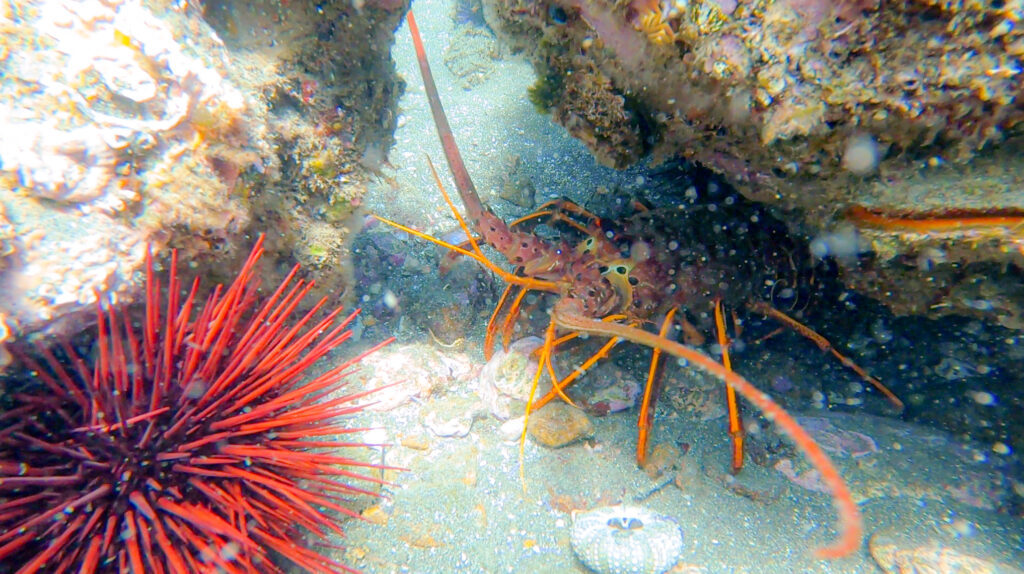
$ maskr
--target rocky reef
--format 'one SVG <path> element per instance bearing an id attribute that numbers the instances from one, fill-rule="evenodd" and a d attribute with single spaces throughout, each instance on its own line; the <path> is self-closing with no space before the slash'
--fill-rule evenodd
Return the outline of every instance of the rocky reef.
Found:
<path id="1" fill-rule="evenodd" d="M 10 361 L 3 344 L 32 335 L 77 330 L 95 314 L 95 302 L 137 299 L 141 265 L 148 245 L 157 250 L 175 246 L 196 272 L 217 281 L 227 261 L 244 255 L 233 247 L 252 229 L 267 230 L 269 255 L 299 259 L 309 275 L 340 296 L 351 286 L 346 243 L 367 182 L 380 175 L 393 139 L 397 100 L 403 89 L 389 54 L 393 32 L 408 3 L 401 0 L 366 2 L 206 2 L 45 0 L 0 6 L 0 71 L 0 125 L 8 136 L 0 144 L 0 287 L 0 366 Z"/>
<path id="2" fill-rule="evenodd" d="M 811 237 L 852 236 L 855 249 L 875 252 L 866 278 L 860 268 L 846 268 L 847 282 L 888 304 L 898 313 L 968 313 L 1020 329 L 1024 296 L 1017 287 L 1024 262 L 1024 194 L 1019 193 L 1022 105 L 1020 101 L 1024 6 L 1018 1 L 994 3 L 973 2 L 845 0 L 484 0 L 484 15 L 502 39 L 531 58 L 539 78 L 529 94 L 536 105 L 588 146 L 600 162 L 622 169 L 645 159 L 685 158 L 711 168 L 750 198 L 773 205 L 788 213 L 792 226 Z M 959 220 L 959 224 L 901 226 L 901 218 Z M 1008 267 L 1015 280 L 978 282 L 977 278 Z M 874 220 L 851 216 L 854 207 L 872 210 Z"/>

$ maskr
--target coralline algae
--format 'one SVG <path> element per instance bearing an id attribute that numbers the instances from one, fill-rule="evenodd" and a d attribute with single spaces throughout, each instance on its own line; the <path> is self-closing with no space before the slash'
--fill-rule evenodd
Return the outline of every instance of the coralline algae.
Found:
<path id="1" fill-rule="evenodd" d="M 662 574 L 677 563 L 682 549 L 683 535 L 680 527 L 672 518 L 635 506 L 609 506 L 595 509 L 575 515 L 571 536 L 572 547 L 576 554 L 587 567 L 599 574 Z"/>

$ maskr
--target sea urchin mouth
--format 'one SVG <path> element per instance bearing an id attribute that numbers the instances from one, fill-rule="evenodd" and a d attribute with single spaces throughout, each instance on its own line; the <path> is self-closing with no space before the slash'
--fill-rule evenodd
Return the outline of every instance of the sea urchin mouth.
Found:
<path id="1" fill-rule="evenodd" d="M 373 493 L 350 482 L 380 483 L 379 479 L 355 471 L 380 467 L 351 456 L 352 449 L 369 446 L 339 439 L 362 429 L 348 428 L 340 418 L 360 411 L 366 392 L 340 393 L 350 368 L 374 348 L 316 377 L 304 376 L 311 366 L 352 336 L 347 327 L 357 314 L 343 315 L 340 308 L 315 321 L 325 298 L 295 320 L 296 310 L 313 284 L 296 278 L 297 266 L 265 302 L 258 304 L 255 264 L 263 253 L 261 237 L 232 285 L 216 287 L 193 318 L 199 281 L 184 295 L 175 272 L 177 255 L 172 256 L 165 304 L 151 258 L 147 257 L 145 317 L 138 329 L 125 312 L 112 307 L 98 310 L 94 358 L 86 358 L 66 343 L 56 351 L 40 349 L 41 361 L 23 357 L 40 392 L 10 392 L 0 416 L 0 561 L 18 572 L 280 572 L 271 559 L 274 554 L 310 572 L 351 572 L 349 568 L 300 543 L 307 533 L 324 543 L 331 534 L 341 535 L 337 515 L 356 516 L 344 503 L 353 495 Z"/>

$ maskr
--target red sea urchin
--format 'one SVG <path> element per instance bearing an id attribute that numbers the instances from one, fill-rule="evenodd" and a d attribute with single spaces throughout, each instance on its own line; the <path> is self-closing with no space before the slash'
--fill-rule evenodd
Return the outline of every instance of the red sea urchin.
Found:
<path id="1" fill-rule="evenodd" d="M 0 415 L 0 571 L 16 572 L 220 572 L 231 573 L 280 572 L 270 556 L 277 555 L 311 572 L 352 572 L 349 568 L 299 543 L 307 531 L 322 541 L 341 530 L 332 514 L 356 515 L 342 503 L 349 495 L 372 494 L 345 481 L 381 482 L 351 469 L 381 467 L 325 451 L 370 445 L 338 441 L 336 436 L 357 432 L 337 420 L 364 408 L 355 402 L 368 392 L 338 396 L 348 370 L 372 349 L 316 377 L 303 380 L 308 368 L 351 336 L 348 326 L 357 313 L 343 317 L 339 308 L 314 323 L 324 299 L 293 323 L 288 321 L 313 284 L 295 279 L 297 266 L 264 304 L 258 306 L 254 267 L 262 253 L 262 236 L 231 286 L 217 286 L 193 321 L 198 280 L 182 302 L 174 255 L 169 272 L 166 307 L 161 309 L 160 285 L 147 258 L 145 319 L 139 334 L 125 313 L 109 308 L 98 312 L 95 360 L 88 359 L 64 344 L 64 363 L 51 351 L 41 350 L 44 366 L 26 358 L 35 378 L 45 386 L 46 393 L 0 392 L 5 408 Z"/>

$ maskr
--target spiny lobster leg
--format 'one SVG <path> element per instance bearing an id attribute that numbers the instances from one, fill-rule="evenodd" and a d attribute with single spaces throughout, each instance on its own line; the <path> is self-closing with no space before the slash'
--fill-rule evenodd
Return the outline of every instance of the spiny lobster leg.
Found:
<path id="1" fill-rule="evenodd" d="M 502 324 L 502 341 L 503 349 L 507 350 L 511 343 L 511 339 L 516 322 L 519 316 L 522 302 L 528 291 L 527 289 L 521 289 L 513 300 L 509 308 L 505 319 Z"/>
<path id="2" fill-rule="evenodd" d="M 525 468 L 525 445 L 531 409 L 540 380 L 546 365 L 550 368 L 550 360 L 555 344 L 555 321 L 551 320 L 545 332 L 544 342 L 539 349 L 538 367 L 533 376 L 527 401 L 519 443 L 519 471 L 520 479 L 524 493 L 526 492 Z"/>
<path id="3" fill-rule="evenodd" d="M 741 419 L 735 389 L 727 385 L 726 387 L 729 425 L 729 433 L 732 443 L 732 474 L 738 474 L 743 466 L 743 452 L 744 439 Z M 722 354 L 722 363 L 726 370 L 732 371 L 729 353 L 729 342 L 720 298 L 715 300 L 715 318 L 718 341 Z"/>
<path id="4" fill-rule="evenodd" d="M 507 284 L 495 306 L 487 325 L 484 346 L 484 354 L 485 360 L 490 360 L 493 355 L 493 350 L 494 338 L 498 330 L 498 320 L 507 300 L 513 289 L 518 286 L 511 284 Z"/>
<path id="5" fill-rule="evenodd" d="M 589 220 L 589 224 L 586 227 L 590 229 L 599 229 L 601 225 L 601 221 L 600 217 L 578 204 L 568 199 L 557 199 L 547 202 L 540 209 L 552 208 L 561 213 L 566 213 L 573 214 L 583 219 Z"/>
<path id="6" fill-rule="evenodd" d="M 600 233 L 600 218 L 572 201 L 565 199 L 556 199 L 544 203 L 535 211 L 511 222 L 508 227 L 513 228 L 530 221 L 544 217 L 549 217 L 556 221 L 560 221 L 586 235 L 591 236 L 596 233 Z M 571 218 L 569 214 L 576 215 L 590 221 L 585 224 Z"/>
<path id="7" fill-rule="evenodd" d="M 864 369 L 840 352 L 824 337 L 809 327 L 763 301 L 753 301 L 748 304 L 748 308 L 775 320 L 813 342 L 823 351 L 829 352 L 842 364 L 853 371 L 883 394 L 889 401 L 901 411 L 904 409 L 904 403 L 889 389 L 879 380 L 868 373 Z"/>
<path id="8" fill-rule="evenodd" d="M 564 297 L 552 310 L 552 322 L 560 327 L 586 333 L 621 338 L 662 351 L 685 360 L 704 371 L 722 380 L 757 407 L 791 439 L 820 474 L 823 482 L 828 486 L 840 519 L 840 532 L 838 537 L 831 545 L 817 549 L 814 554 L 820 558 L 840 558 L 848 555 L 860 547 L 863 533 L 863 525 L 861 515 L 848 487 L 827 455 L 808 433 L 782 407 L 744 378 L 729 370 L 700 352 L 676 342 L 634 327 L 592 319 L 583 315 L 578 301 Z"/>
<path id="9" fill-rule="evenodd" d="M 552 382 L 552 389 L 546 394 L 535 402 L 529 404 L 528 409 L 531 413 L 541 408 L 558 396 L 567 402 L 572 403 L 564 393 L 565 389 L 582 376 L 595 364 L 602 359 L 607 357 L 611 349 L 619 342 L 619 338 L 612 338 L 571 373 L 562 379 L 558 378 L 550 364 L 548 369 Z M 565 342 L 578 337 L 578 332 L 563 336 L 552 343 L 552 349 Z M 626 318 L 622 315 L 613 315 L 604 318 L 603 321 L 615 321 Z"/>
<path id="10" fill-rule="evenodd" d="M 483 351 L 486 360 L 490 360 L 493 355 L 495 337 L 500 333 L 502 337 L 502 346 L 505 351 L 509 349 L 515 325 L 520 313 L 522 301 L 530 289 L 513 284 L 508 284 L 503 291 L 490 317 L 487 325 Z M 522 275 L 517 269 L 516 276 Z M 504 320 L 500 319 L 504 310 Z"/>
<path id="11" fill-rule="evenodd" d="M 605 236 L 601 218 L 578 204 L 563 198 L 549 201 L 540 206 L 537 211 L 517 219 L 509 224 L 509 228 L 514 228 L 526 222 L 543 217 L 549 217 L 551 222 L 560 222 L 580 232 L 585 238 L 575 248 L 577 253 L 589 253 L 599 260 L 614 260 L 622 257 L 615 243 Z"/>
<path id="12" fill-rule="evenodd" d="M 653 421 L 655 406 L 658 396 L 655 387 L 658 382 L 658 362 L 662 351 L 658 348 L 653 348 L 651 360 L 638 420 L 638 439 L 636 453 L 637 464 L 643 466 L 646 460 L 649 434 Z M 659 332 L 659 338 L 665 338 L 672 324 L 677 308 L 672 308 L 666 315 Z"/>
<path id="13" fill-rule="evenodd" d="M 554 372 L 553 368 L 548 364 L 548 371 L 553 382 L 552 389 L 543 397 L 530 405 L 530 412 L 535 411 L 541 408 L 551 401 L 556 395 L 571 403 L 564 393 L 564 390 L 579 378 L 583 374 L 599 361 L 608 356 L 610 349 L 614 347 L 620 340 L 614 338 L 610 340 L 572 372 L 561 380 Z"/>

